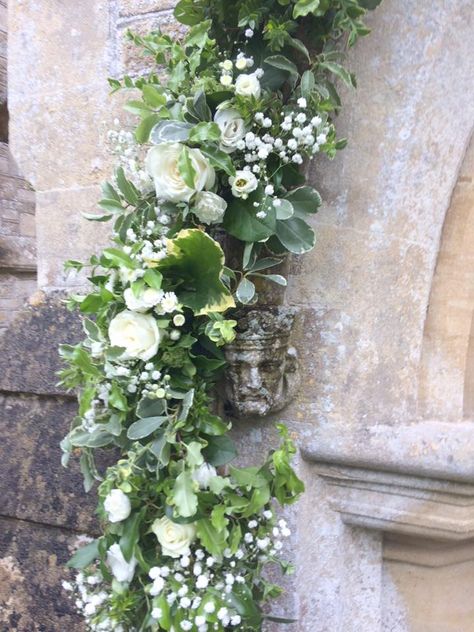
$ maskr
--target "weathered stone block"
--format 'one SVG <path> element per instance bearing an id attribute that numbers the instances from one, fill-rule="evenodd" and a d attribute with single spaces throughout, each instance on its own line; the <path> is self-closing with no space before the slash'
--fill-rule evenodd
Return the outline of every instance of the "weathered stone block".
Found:
<path id="1" fill-rule="evenodd" d="M 61 581 L 69 578 L 69 573 L 63 566 L 70 556 L 69 546 L 75 538 L 70 533 L 54 528 L 49 528 L 1 518 L 0 523 L 0 632 L 74 632 L 83 632 L 84 624 L 74 612 L 72 604 L 61 587 Z"/>
<path id="2" fill-rule="evenodd" d="M 58 351 L 59 343 L 75 343 L 82 337 L 82 329 L 77 315 L 68 311 L 58 297 L 47 299 L 36 307 L 26 308 L 19 316 L 8 333 L 0 342 L 1 371 L 0 376 L 0 391 L 18 393 L 28 393 L 46 395 L 65 395 L 65 390 L 56 386 L 58 379 L 56 373 L 62 367 Z"/>
<path id="3" fill-rule="evenodd" d="M 39 286 L 54 289 L 70 286 L 78 287 L 86 285 L 85 275 L 64 271 L 64 263 L 67 259 L 86 260 L 92 254 L 103 248 L 110 236 L 111 229 L 109 223 L 100 223 L 88 221 L 82 216 L 81 212 L 95 213 L 100 212 L 97 203 L 101 196 L 99 187 L 88 187 L 61 191 L 53 191 L 37 194 L 36 220 L 37 225 L 38 263 L 38 276 Z"/>
<path id="4" fill-rule="evenodd" d="M 162 11 L 162 10 L 171 9 L 176 5 L 177 0 L 119 0 L 119 15 L 129 17 L 141 14 Z"/>

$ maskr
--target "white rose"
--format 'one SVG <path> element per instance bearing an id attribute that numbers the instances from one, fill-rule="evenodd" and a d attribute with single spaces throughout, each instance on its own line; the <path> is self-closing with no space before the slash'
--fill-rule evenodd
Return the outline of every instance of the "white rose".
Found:
<path id="1" fill-rule="evenodd" d="M 151 529 L 156 536 L 162 548 L 163 554 L 175 558 L 177 558 L 190 553 L 190 545 L 194 539 L 196 534 L 196 527 L 192 524 L 179 524 L 175 523 L 166 517 L 160 519 L 156 519 L 152 525 Z"/>
<path id="2" fill-rule="evenodd" d="M 127 288 L 124 292 L 124 298 L 128 309 L 137 312 L 145 312 L 157 305 L 161 300 L 164 294 L 162 290 L 158 290 L 153 288 L 148 287 L 143 289 L 142 289 L 138 296 L 136 296 L 131 288 Z"/>
<path id="3" fill-rule="evenodd" d="M 128 563 L 124 557 L 120 548 L 119 544 L 115 543 L 107 550 L 107 562 L 115 579 L 120 582 L 130 582 L 133 578 L 137 561 L 134 555 Z"/>
<path id="4" fill-rule="evenodd" d="M 217 474 L 216 468 L 207 463 L 203 463 L 200 467 L 195 470 L 192 475 L 193 480 L 196 481 L 201 489 L 205 489 L 209 487 L 210 482 Z"/>
<path id="5" fill-rule="evenodd" d="M 104 501 L 104 508 L 108 515 L 108 520 L 112 523 L 123 521 L 131 514 L 131 504 L 127 495 L 121 489 L 112 489 L 106 497 Z"/>
<path id="6" fill-rule="evenodd" d="M 231 153 L 236 150 L 237 143 L 245 137 L 246 132 L 245 123 L 238 111 L 233 109 L 222 109 L 217 111 L 214 117 L 214 121 L 219 127 L 221 132 L 220 147 L 225 153 Z"/>
<path id="7" fill-rule="evenodd" d="M 157 352 L 160 340 L 160 335 L 157 323 L 154 317 L 150 315 L 136 313 L 128 310 L 124 310 L 114 317 L 110 323 L 108 332 L 111 345 L 126 348 L 121 359 L 129 359 L 136 358 L 146 361 L 153 357 Z"/>
<path id="8" fill-rule="evenodd" d="M 240 74 L 237 79 L 235 83 L 235 88 L 236 94 L 243 96 L 253 96 L 257 98 L 261 95 L 261 88 L 260 83 L 255 73 L 251 74 Z"/>
<path id="9" fill-rule="evenodd" d="M 218 223 L 221 221 L 227 207 L 227 202 L 220 196 L 211 192 L 201 192 L 197 194 L 195 204 L 192 210 L 199 220 L 200 221 L 206 224 Z"/>
<path id="10" fill-rule="evenodd" d="M 194 187 L 189 187 L 185 182 L 179 171 L 178 164 L 183 145 L 179 143 L 165 143 L 152 147 L 149 151 L 146 158 L 146 170 L 154 180 L 155 187 L 158 198 L 174 202 L 189 201 L 195 192 L 211 188 L 215 182 L 215 172 L 199 149 L 188 148 L 189 157 L 195 172 Z"/>
<path id="11" fill-rule="evenodd" d="M 236 197 L 240 197 L 246 199 L 250 193 L 256 190 L 258 186 L 258 181 L 256 177 L 252 172 L 245 170 L 239 170 L 234 177 L 229 177 L 229 182 L 232 188 L 232 194 Z"/>

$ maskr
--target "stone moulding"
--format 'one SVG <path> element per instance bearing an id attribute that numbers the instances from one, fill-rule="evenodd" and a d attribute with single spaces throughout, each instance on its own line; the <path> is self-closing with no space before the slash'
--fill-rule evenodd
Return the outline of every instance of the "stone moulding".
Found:
<path id="1" fill-rule="evenodd" d="M 318 464 L 316 471 L 334 491 L 330 502 L 333 509 L 339 513 L 344 523 L 353 526 L 393 533 L 421 536 L 435 540 L 465 541 L 474 538 L 474 485 L 397 474 L 349 467 L 340 467 Z"/>
<path id="2" fill-rule="evenodd" d="M 474 423 L 469 421 L 450 423 L 439 421 L 423 421 L 423 422 L 394 426 L 380 425 L 350 432 L 341 433 L 340 428 L 335 426 L 319 429 L 309 436 L 301 448 L 304 460 L 320 464 L 334 464 L 378 471 L 385 471 L 418 477 L 425 477 L 474 484 Z"/>
<path id="3" fill-rule="evenodd" d="M 237 321 L 236 338 L 231 344 L 226 345 L 224 349 L 227 363 L 225 390 L 227 401 L 236 417 L 264 416 L 281 410 L 292 401 L 296 394 L 300 383 L 300 376 L 296 349 L 290 345 L 290 338 L 296 313 L 294 308 L 284 306 L 272 307 L 267 306 L 240 310 L 234 315 Z"/>

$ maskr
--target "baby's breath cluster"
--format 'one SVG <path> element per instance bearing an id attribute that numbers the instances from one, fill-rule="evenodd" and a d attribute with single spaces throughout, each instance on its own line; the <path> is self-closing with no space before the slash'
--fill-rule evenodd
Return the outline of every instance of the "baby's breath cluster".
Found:
<path id="1" fill-rule="evenodd" d="M 111 87 L 129 91 L 126 109 L 139 117 L 135 130 L 121 130 L 118 120 L 107 136 L 118 163 L 112 180 L 102 185 L 101 214 L 87 215 L 92 222 L 113 220 L 112 243 L 88 262 L 68 261 L 67 269 L 86 270 L 91 286 L 89 293 L 69 296 L 68 306 L 82 312 L 85 337 L 79 344 L 60 347 L 66 366 L 61 373 L 61 384 L 78 392 L 79 406 L 70 431 L 61 444 L 64 464 L 78 456 L 87 492 L 98 482 L 100 537 L 81 545 L 68 564 L 77 571 L 63 586 L 91 632 L 260 632 L 266 620 L 285 622 L 268 614 L 281 589 L 269 580 L 268 566 L 289 574 L 292 566 L 281 557 L 289 529 L 277 508 L 294 503 L 305 489 L 291 465 L 296 449 L 287 427 L 278 424 L 279 443 L 258 466 L 237 467 L 237 449 L 229 434 L 231 422 L 217 415 L 214 401 L 226 362 L 222 348 L 235 339 L 239 307 L 258 304 L 256 283 L 286 285 L 287 279 L 274 271 L 288 255 L 308 252 L 316 241 L 310 219 L 321 204 L 319 193 L 305 182 L 302 168 L 310 160 L 333 157 L 345 142 L 336 138 L 334 118 L 340 106 L 335 79 L 354 85 L 354 77 L 343 67 L 342 39 L 351 44 L 367 31 L 361 19 L 366 12 L 360 0 L 233 0 L 180 0 L 174 14 L 189 29 L 182 42 L 159 32 L 130 38 L 156 61 L 156 72 L 136 78 L 110 79 Z M 119 460 L 101 472 L 96 463 L 96 451 L 106 449 Z"/>

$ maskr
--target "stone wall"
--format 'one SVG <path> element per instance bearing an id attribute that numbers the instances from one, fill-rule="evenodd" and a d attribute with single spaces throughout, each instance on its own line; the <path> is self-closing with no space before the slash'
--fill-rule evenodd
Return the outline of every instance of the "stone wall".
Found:
<path id="1" fill-rule="evenodd" d="M 7 4 L 0 0 L 0 336 L 21 308 L 27 298 L 36 288 L 35 222 L 34 211 L 34 193 L 29 185 L 20 175 L 8 147 L 8 111 L 7 88 Z"/>
<path id="2" fill-rule="evenodd" d="M 299 468 L 309 491 L 290 515 L 298 573 L 288 580 L 288 595 L 278 611 L 300 618 L 294 632 L 474 632 L 474 612 L 464 596 L 474 572 L 474 427 L 472 423 L 474 359 L 473 237 L 467 221 L 472 217 L 472 147 L 467 153 L 474 120 L 474 103 L 465 79 L 474 75 L 471 47 L 474 30 L 471 0 L 421 2 L 386 0 L 369 19 L 374 32 L 351 52 L 351 64 L 358 77 L 358 93 L 344 92 L 345 110 L 339 121 L 340 134 L 350 137 L 350 146 L 332 162 L 318 162 L 309 174 L 326 201 L 314 222 L 319 240 L 315 251 L 293 265 L 288 301 L 299 308 L 297 341 L 307 378 L 298 400 L 277 417 L 289 424 L 301 450 Z M 118 99 L 110 101 L 105 76 L 137 71 L 143 64 L 122 37 L 128 28 L 141 31 L 160 25 L 173 31 L 172 2 L 145 0 L 84 0 L 73 7 L 59 0 L 9 0 L 9 65 L 10 147 L 21 171 L 35 189 L 39 283 L 47 291 L 82 284 L 84 279 L 64 276 L 62 260 L 86 256 L 103 242 L 108 228 L 85 223 L 79 213 L 94 209 L 100 181 L 111 172 L 106 133 L 116 117 L 127 124 Z M 65 542 L 77 525 L 60 499 L 45 507 L 39 492 L 21 497 L 18 510 L 10 503 L 5 513 L 10 530 L 2 549 L 3 565 L 13 579 L 29 565 L 22 541 L 41 564 L 65 553 Z M 23 386 L 18 367 L 13 398 L 25 401 L 49 433 L 35 435 L 24 453 L 37 468 L 39 463 L 28 456 L 42 437 L 41 462 L 58 463 L 57 441 L 69 412 L 52 413 L 48 407 L 65 402 Z M 257 458 L 273 440 L 272 419 L 263 423 L 250 420 L 237 426 L 236 435 L 246 436 L 246 460 Z M 57 596 L 47 598 L 50 623 L 39 629 L 60 630 L 70 623 L 58 609 L 69 607 Z M 54 484 L 67 491 L 68 503 L 80 502 L 80 482 L 59 471 Z M 11 579 L 19 596 L 15 606 L 25 621 L 34 616 L 31 593 Z M 18 405 L 10 423 L 10 407 L 3 420 L 21 435 L 29 427 Z M 32 490 L 51 488 L 25 467 L 22 482 L 31 480 Z M 52 560 L 47 583 L 57 588 L 59 574 Z M 11 331 L 27 330 L 32 316 L 23 315 Z M 12 435 L 7 454 L 22 443 Z M 4 354 L 1 370 L 15 354 Z M 48 545 L 43 533 L 58 534 Z M 426 601 L 436 602 L 436 609 L 426 609 Z M 46 320 L 57 316 L 46 308 Z M 12 380 L 0 387 L 10 392 Z"/>

